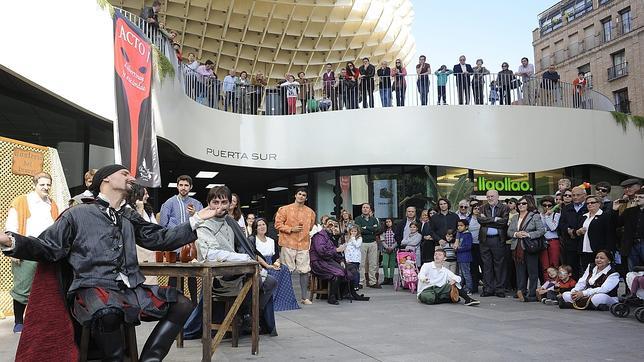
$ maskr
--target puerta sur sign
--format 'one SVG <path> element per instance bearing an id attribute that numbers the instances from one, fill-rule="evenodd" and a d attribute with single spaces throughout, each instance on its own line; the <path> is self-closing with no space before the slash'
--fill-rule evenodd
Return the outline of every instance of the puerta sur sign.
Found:
<path id="1" fill-rule="evenodd" d="M 478 176 L 477 179 L 477 190 L 482 191 L 495 190 L 499 192 L 524 192 L 533 191 L 533 188 L 528 181 L 512 181 L 509 177 L 505 177 L 501 180 L 489 180 L 482 176 Z"/>

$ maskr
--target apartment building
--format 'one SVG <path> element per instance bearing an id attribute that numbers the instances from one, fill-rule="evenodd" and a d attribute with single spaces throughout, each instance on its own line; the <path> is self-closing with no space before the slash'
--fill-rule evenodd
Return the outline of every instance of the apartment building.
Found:
<path id="1" fill-rule="evenodd" d="M 562 81 L 571 82 L 580 71 L 586 73 L 590 86 L 595 90 L 608 96 L 615 105 L 616 110 L 637 115 L 644 115 L 644 86 L 643 82 L 644 54 L 644 2 L 640 0 L 563 0 L 539 14 L 539 27 L 533 31 L 533 43 L 535 58 L 535 66 L 538 73 L 544 72 L 550 65 L 554 65 L 561 76 Z"/>

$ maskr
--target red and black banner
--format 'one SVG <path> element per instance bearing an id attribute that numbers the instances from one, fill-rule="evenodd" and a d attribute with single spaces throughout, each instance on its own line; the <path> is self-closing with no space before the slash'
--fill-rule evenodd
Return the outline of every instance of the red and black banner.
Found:
<path id="1" fill-rule="evenodd" d="M 159 169 L 158 151 L 156 145 L 156 137 L 152 120 L 151 98 L 152 70 L 152 46 L 149 40 L 141 30 L 123 16 L 119 11 L 115 11 L 114 22 L 114 46 L 115 90 L 117 113 L 117 120 L 114 124 L 115 144 L 115 161 L 124 165 L 137 180 L 142 185 L 149 187 L 159 187 L 161 183 Z"/>

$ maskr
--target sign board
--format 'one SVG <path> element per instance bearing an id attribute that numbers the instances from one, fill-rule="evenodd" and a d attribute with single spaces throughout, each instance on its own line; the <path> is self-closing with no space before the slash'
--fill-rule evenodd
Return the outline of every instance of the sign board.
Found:
<path id="1" fill-rule="evenodd" d="M 26 150 L 18 148 L 14 148 L 12 156 L 12 173 L 16 175 L 27 175 L 32 176 L 42 171 L 43 169 L 44 155 L 43 153 Z"/>
<path id="2" fill-rule="evenodd" d="M 533 187 L 529 181 L 514 181 L 509 177 L 505 177 L 500 180 L 490 180 L 483 176 L 477 176 L 476 181 L 477 191 L 485 193 L 487 191 L 491 190 L 495 190 L 502 194 L 509 194 L 513 193 L 528 194 L 533 192 Z"/>

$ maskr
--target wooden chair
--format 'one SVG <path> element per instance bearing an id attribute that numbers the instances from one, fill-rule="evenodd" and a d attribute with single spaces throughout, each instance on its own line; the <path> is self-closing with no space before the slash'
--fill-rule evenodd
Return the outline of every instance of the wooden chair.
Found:
<path id="1" fill-rule="evenodd" d="M 134 362 L 138 361 L 138 351 L 136 337 L 136 331 L 134 325 L 125 324 L 120 328 L 124 328 L 124 332 L 126 347 L 126 355 L 129 359 L 130 362 Z M 89 354 L 90 339 L 91 333 L 89 324 L 82 327 L 79 355 L 80 353 L 79 362 L 86 362 L 92 360 L 100 360 L 100 355 L 98 359 L 97 357 Z"/>
<path id="2" fill-rule="evenodd" d="M 231 333 L 232 345 L 234 348 L 238 347 L 239 336 L 240 328 L 240 317 L 237 313 L 230 325 L 226 331 Z M 219 297 L 219 301 L 224 301 L 224 315 L 226 315 L 231 308 L 237 296 L 231 296 L 229 297 Z M 212 323 L 212 330 L 219 330 L 221 327 L 221 323 Z"/>
<path id="3" fill-rule="evenodd" d="M 329 296 L 330 283 L 321 279 L 312 273 L 310 273 L 309 285 L 309 289 L 310 293 L 309 296 L 309 300 L 313 300 L 317 293 L 317 298 L 320 299 L 324 295 Z"/>

